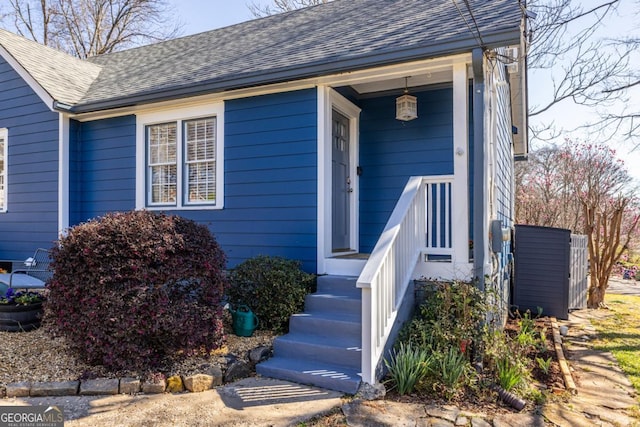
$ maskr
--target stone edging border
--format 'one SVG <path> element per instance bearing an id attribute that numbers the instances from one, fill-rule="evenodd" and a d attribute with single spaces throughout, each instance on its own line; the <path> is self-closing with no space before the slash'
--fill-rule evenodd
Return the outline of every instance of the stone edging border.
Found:
<path id="1" fill-rule="evenodd" d="M 564 355 L 562 344 L 562 340 L 557 321 L 556 317 L 550 317 L 553 333 L 554 345 L 566 388 L 569 392 L 573 394 L 577 394 L 578 392 L 574 381 L 567 361 Z"/>
<path id="2" fill-rule="evenodd" d="M 127 394 L 132 395 L 140 393 L 150 394 L 190 392 L 201 392 L 254 375 L 256 363 L 268 358 L 271 352 L 269 347 L 259 346 L 249 352 L 248 361 L 236 358 L 229 363 L 224 373 L 219 367 L 212 367 L 203 373 L 186 376 L 175 375 L 166 378 L 162 375 L 142 381 L 138 378 L 129 377 L 117 378 L 104 378 L 81 380 L 42 382 L 32 382 L 26 381 L 0 385 L 0 398 L 59 396 L 72 396 L 79 395 L 90 396 Z"/>
<path id="3" fill-rule="evenodd" d="M 139 379 L 130 377 L 122 378 L 104 378 L 85 380 L 53 382 L 22 382 L 6 384 L 0 396 L 9 398 L 18 397 L 72 396 L 77 395 L 92 396 L 126 394 L 133 395 L 141 392 L 147 394 L 157 394 L 167 392 L 175 393 L 184 391 L 195 392 L 201 392 L 224 384 L 221 377 L 204 374 L 196 374 L 187 377 L 175 376 L 150 382 L 143 382 Z"/>

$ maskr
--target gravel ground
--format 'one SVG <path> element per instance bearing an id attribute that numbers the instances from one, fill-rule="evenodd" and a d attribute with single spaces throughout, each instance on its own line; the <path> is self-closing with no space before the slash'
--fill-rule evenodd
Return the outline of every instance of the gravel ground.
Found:
<path id="1" fill-rule="evenodd" d="M 69 352 L 63 338 L 53 337 L 43 327 L 29 332 L 0 332 L 0 386 L 9 383 L 25 381 L 62 381 L 101 377 L 109 378 L 131 376 L 143 379 L 152 372 L 138 372 L 132 371 L 110 372 L 102 367 L 88 366 Z M 271 346 L 274 338 L 273 334 L 267 331 L 256 331 L 252 337 L 238 337 L 227 331 L 226 345 L 209 355 L 205 354 L 195 357 L 187 357 L 168 362 L 154 372 L 160 372 L 166 375 L 187 375 L 207 372 L 212 366 L 226 367 L 227 356 L 232 355 L 248 361 L 248 351 L 259 346 Z M 230 330 L 227 324 L 226 329 Z"/>

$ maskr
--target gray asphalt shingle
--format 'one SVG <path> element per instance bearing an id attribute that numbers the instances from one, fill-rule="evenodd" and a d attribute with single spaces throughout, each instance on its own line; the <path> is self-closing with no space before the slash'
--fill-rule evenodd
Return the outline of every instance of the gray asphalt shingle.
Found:
<path id="1" fill-rule="evenodd" d="M 74 67 L 61 69 L 61 53 L 51 54 L 54 76 L 46 75 L 37 64 L 23 65 L 57 99 L 74 104 L 82 111 L 167 97 L 227 90 L 254 85 L 265 84 L 427 57 L 466 51 L 478 44 L 452 0 L 337 0 L 326 4 L 255 20 L 207 32 L 80 61 L 66 57 Z M 522 14 L 518 0 L 470 0 L 469 3 L 485 44 L 503 44 L 519 36 L 519 27 Z M 462 1 L 456 0 L 470 25 L 474 25 Z M 3 35 L 0 43 L 14 43 L 15 39 Z"/>
<path id="2" fill-rule="evenodd" d="M 86 92 L 98 76 L 101 69 L 99 65 L 80 60 L 65 53 L 50 48 L 4 30 L 0 29 L 0 43 L 5 49 L 42 87 L 53 99 L 66 104 L 76 104 L 85 96 Z"/>

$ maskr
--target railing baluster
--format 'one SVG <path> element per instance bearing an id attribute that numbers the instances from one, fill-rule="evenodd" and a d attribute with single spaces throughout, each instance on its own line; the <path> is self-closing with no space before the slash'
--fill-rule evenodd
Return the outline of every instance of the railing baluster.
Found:
<path id="1" fill-rule="evenodd" d="M 363 291 L 362 330 L 362 380 L 369 383 L 375 383 L 376 368 L 382 357 L 388 336 L 394 323 L 418 256 L 426 247 L 427 253 L 451 254 L 451 190 L 452 176 L 444 177 L 412 177 L 407 184 L 382 234 L 360 276 L 357 285 Z"/>
<path id="2" fill-rule="evenodd" d="M 443 184 L 445 191 L 445 216 L 444 220 L 445 232 L 445 248 L 451 248 L 450 227 L 451 226 L 450 221 L 451 216 L 450 207 L 451 187 L 450 183 Z"/>

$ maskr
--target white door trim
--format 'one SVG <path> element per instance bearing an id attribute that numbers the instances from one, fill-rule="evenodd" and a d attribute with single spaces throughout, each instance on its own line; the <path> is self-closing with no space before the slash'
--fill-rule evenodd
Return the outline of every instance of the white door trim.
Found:
<path id="1" fill-rule="evenodd" d="M 332 256 L 331 248 L 332 228 L 331 220 L 332 196 L 331 144 L 332 140 L 332 113 L 334 109 L 349 119 L 350 145 L 350 174 L 352 178 L 353 190 L 350 207 L 350 247 L 357 251 L 359 247 L 359 223 L 358 219 L 359 205 L 359 185 L 357 173 L 357 167 L 359 152 L 359 117 L 361 109 L 356 106 L 347 99 L 331 88 L 326 86 L 318 86 L 318 140 L 318 199 L 317 274 L 327 273 L 325 259 Z"/>

